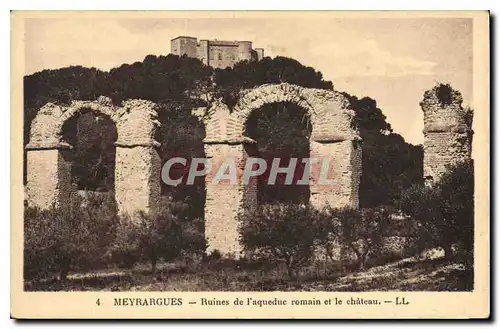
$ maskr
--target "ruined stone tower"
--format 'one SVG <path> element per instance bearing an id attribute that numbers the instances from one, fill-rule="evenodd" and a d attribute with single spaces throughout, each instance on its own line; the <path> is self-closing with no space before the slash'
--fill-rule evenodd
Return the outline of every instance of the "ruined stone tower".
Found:
<path id="1" fill-rule="evenodd" d="M 424 167 L 423 165 L 424 177 L 428 183 L 436 182 L 447 169 L 446 167 L 462 161 L 471 161 L 472 137 L 473 133 L 472 128 L 472 110 L 462 107 L 462 97 L 460 92 L 452 89 L 450 85 L 446 84 L 439 84 L 430 90 L 426 91 L 423 99 L 420 105 L 424 113 Z"/>

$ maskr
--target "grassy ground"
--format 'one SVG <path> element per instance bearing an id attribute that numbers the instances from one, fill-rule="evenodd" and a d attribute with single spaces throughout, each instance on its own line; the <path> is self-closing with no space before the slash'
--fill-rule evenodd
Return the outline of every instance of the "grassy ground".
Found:
<path id="1" fill-rule="evenodd" d="M 424 260 L 409 258 L 381 266 L 373 267 L 365 271 L 355 272 L 343 272 L 334 267 L 324 268 L 312 268 L 302 271 L 298 278 L 291 280 L 286 278 L 286 271 L 279 269 L 266 271 L 248 268 L 243 269 L 221 264 L 216 265 L 204 264 L 181 264 L 177 263 L 161 264 L 154 278 L 146 266 L 138 266 L 131 270 L 109 270 L 90 273 L 74 273 L 69 275 L 67 281 L 63 283 L 51 279 L 41 282 L 27 282 L 24 290 L 35 291 L 193 291 L 387 291 L 391 290 L 402 291 L 455 291 L 472 290 L 473 274 L 459 263 L 447 261 L 440 257 L 433 257 Z"/>

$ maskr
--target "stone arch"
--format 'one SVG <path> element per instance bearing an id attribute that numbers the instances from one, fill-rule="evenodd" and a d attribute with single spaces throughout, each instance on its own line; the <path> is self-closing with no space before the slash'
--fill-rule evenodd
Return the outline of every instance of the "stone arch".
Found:
<path id="1" fill-rule="evenodd" d="M 361 173 L 361 149 L 358 142 L 361 138 L 354 122 L 355 114 L 347 97 L 336 91 L 307 88 L 286 83 L 280 84 L 265 84 L 243 92 L 231 112 L 226 104 L 216 103 L 209 111 L 209 116 L 206 122 L 207 137 L 205 141 L 206 155 L 215 163 L 222 163 L 227 157 L 236 158 L 241 169 L 254 150 L 252 146 L 255 142 L 245 134 L 247 120 L 252 112 L 260 110 L 264 105 L 281 102 L 292 103 L 304 109 L 311 119 L 312 131 L 310 142 L 311 157 L 329 161 L 327 177 L 333 177 L 334 184 L 328 186 L 320 185 L 312 181 L 310 187 L 310 203 L 318 209 L 327 206 L 340 207 L 345 206 L 358 207 L 359 199 L 359 184 Z M 215 185 L 206 180 L 207 193 L 205 215 L 205 224 L 206 236 L 211 250 L 217 249 L 224 253 L 239 253 L 241 249 L 238 240 L 238 229 L 237 214 L 257 204 L 257 189 L 256 182 L 243 185 L 239 179 L 238 186 L 223 184 Z"/>
<path id="2" fill-rule="evenodd" d="M 143 100 L 128 100 L 123 102 L 121 106 L 115 106 L 109 98 L 101 96 L 96 101 L 73 101 L 68 106 L 58 105 L 51 103 L 44 105 L 37 114 L 32 123 L 30 131 L 30 139 L 27 147 L 27 181 L 28 202 L 32 205 L 43 209 L 67 205 L 74 191 L 71 182 L 71 163 L 68 159 L 67 152 L 73 148 L 63 139 L 63 126 L 71 118 L 87 109 L 110 118 L 116 126 L 118 138 L 116 142 L 115 189 L 115 196 L 120 213 L 132 213 L 139 210 L 149 211 L 153 209 L 160 197 L 160 185 L 159 181 L 161 164 L 156 149 L 160 144 L 153 139 L 159 123 L 157 119 L 156 104 Z"/>
<path id="3" fill-rule="evenodd" d="M 229 139 L 240 139 L 244 138 L 245 125 L 248 118 L 253 111 L 257 111 L 267 104 L 282 102 L 295 104 L 305 110 L 309 115 L 311 119 L 312 129 L 312 140 L 319 141 L 353 140 L 360 138 L 357 130 L 353 128 L 352 121 L 355 114 L 351 108 L 349 102 L 345 96 L 335 91 L 307 88 L 286 83 L 281 84 L 268 84 L 257 87 L 249 91 L 242 96 L 235 107 L 229 120 L 227 130 Z"/>

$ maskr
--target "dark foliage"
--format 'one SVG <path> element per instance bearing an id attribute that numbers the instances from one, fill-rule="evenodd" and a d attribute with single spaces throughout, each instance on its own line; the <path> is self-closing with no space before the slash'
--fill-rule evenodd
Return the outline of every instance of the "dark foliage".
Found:
<path id="1" fill-rule="evenodd" d="M 205 133 L 203 122 L 198 117 L 194 116 L 188 111 L 181 111 L 177 109 L 160 105 L 162 116 L 162 124 L 158 138 L 161 143 L 160 156 L 163 163 L 174 157 L 181 157 L 188 160 L 186 166 L 179 165 L 171 167 L 170 175 L 173 179 L 183 177 L 182 183 L 175 187 L 162 184 L 162 194 L 168 196 L 174 201 L 183 201 L 189 206 L 189 218 L 202 218 L 204 214 L 203 212 L 205 196 L 205 186 L 204 177 L 200 176 L 196 177 L 193 184 L 189 185 L 186 182 L 190 165 L 190 159 L 195 158 L 205 158 L 205 154 L 203 140 Z"/>
<path id="2" fill-rule="evenodd" d="M 74 197 L 71 205 L 57 210 L 42 210 L 30 208 L 25 208 L 24 221 L 24 279 L 35 280 L 42 279 L 58 273 L 60 280 L 64 280 L 70 270 L 89 270 L 95 268 L 103 267 L 107 261 L 105 255 L 110 242 L 114 237 L 117 220 L 115 204 L 113 198 L 106 195 L 97 195 L 88 197 L 84 200 Z"/>
<path id="3" fill-rule="evenodd" d="M 324 246 L 331 248 L 331 242 L 337 242 L 340 248 L 346 248 L 356 256 L 358 269 L 362 271 L 365 267 L 368 256 L 379 256 L 383 243 L 383 239 L 388 236 L 390 232 L 389 228 L 390 214 L 387 209 L 380 207 L 372 209 L 363 209 L 359 210 L 350 208 L 339 208 L 341 209 L 328 208 L 323 216 L 320 224 L 322 230 L 318 237 Z"/>
<path id="4" fill-rule="evenodd" d="M 240 240 L 244 247 L 246 252 L 257 257 L 268 259 L 275 265 L 282 263 L 287 268 L 289 277 L 294 278 L 299 268 L 309 263 L 313 254 L 315 241 L 319 227 L 316 222 L 317 218 L 317 211 L 308 206 L 296 204 L 283 204 L 277 203 L 262 206 L 253 211 L 240 215 L 241 226 L 240 231 Z"/>
<path id="5" fill-rule="evenodd" d="M 146 261 L 150 262 L 153 277 L 156 273 L 156 269 L 158 261 L 171 261 L 180 255 L 182 251 L 195 252 L 204 252 L 206 245 L 204 238 L 197 234 L 198 230 L 188 227 L 184 221 L 184 217 L 186 210 L 186 205 L 180 202 L 170 202 L 163 205 L 159 210 L 152 214 L 148 214 L 141 212 L 121 218 L 118 227 L 116 236 L 110 249 L 110 254 L 113 261 L 118 263 L 125 267 L 131 267 L 136 263 L 140 261 Z"/>
<path id="6" fill-rule="evenodd" d="M 251 114 L 246 125 L 246 135 L 257 142 L 257 156 L 265 160 L 267 164 L 267 170 L 258 177 L 258 193 L 259 203 L 280 202 L 309 203 L 309 185 L 298 185 L 297 181 L 303 177 L 305 167 L 301 159 L 310 157 L 310 144 L 309 140 L 312 129 L 309 116 L 303 109 L 293 104 L 283 103 L 267 104 Z M 295 173 L 291 185 L 285 185 L 286 174 L 277 174 L 276 184 L 270 185 L 268 180 L 274 158 L 280 158 L 280 167 L 287 167 L 291 158 L 298 158 Z"/>
<path id="7" fill-rule="evenodd" d="M 291 58 L 278 56 L 274 58 L 266 57 L 260 61 L 244 61 L 236 64 L 233 68 L 219 69 L 215 69 L 216 96 L 222 98 L 225 103 L 232 107 L 237 103 L 241 91 L 245 89 L 250 89 L 256 86 L 264 84 L 269 84 L 290 83 L 310 88 L 327 89 L 333 90 L 333 84 L 329 81 L 323 80 L 322 73 L 315 70 L 311 67 L 304 66 L 299 62 Z"/>
<path id="8" fill-rule="evenodd" d="M 438 183 L 432 186 L 415 185 L 404 192 L 400 204 L 401 210 L 412 218 L 417 229 L 416 238 L 416 243 L 421 249 L 438 246 L 443 248 L 448 259 L 458 255 L 452 250 L 455 244 L 459 251 L 458 256 L 462 257 L 466 264 L 472 265 L 473 253 L 474 221 L 474 181 L 473 166 L 471 162 L 463 162 L 450 167 L 447 173 L 442 176 Z"/>
<path id="9" fill-rule="evenodd" d="M 207 92 L 207 88 L 211 85 L 212 68 L 206 66 L 199 60 L 185 56 L 181 57 L 170 54 L 166 56 L 159 56 L 149 55 L 141 62 L 137 62 L 131 65 L 124 64 L 117 68 L 112 69 L 109 74 L 111 91 L 110 96 L 115 102 L 120 102 L 127 99 L 146 99 L 157 103 L 162 102 L 168 103 L 169 106 L 181 109 L 188 109 L 199 104 L 202 92 Z"/>
<path id="10" fill-rule="evenodd" d="M 450 84 L 446 84 L 440 83 L 436 88 L 436 95 L 438 99 L 442 106 L 450 105 L 452 103 L 453 97 L 453 89 Z"/>
<path id="11" fill-rule="evenodd" d="M 65 124 L 63 128 L 63 134 L 67 142 L 73 146 L 72 155 L 72 182 L 76 185 L 79 190 L 104 191 L 113 191 L 114 187 L 115 154 L 116 152 L 115 143 L 117 139 L 117 132 L 115 124 L 107 117 L 103 115 L 97 115 L 89 111 L 84 111 L 78 116 L 70 118 Z"/>
<path id="12" fill-rule="evenodd" d="M 381 205 L 394 205 L 399 198 L 402 191 L 408 188 L 413 184 L 423 184 L 423 149 L 421 145 L 416 146 L 406 142 L 402 136 L 393 132 L 390 124 L 386 122 L 386 118 L 373 99 L 366 97 L 359 99 L 348 94 L 343 94 L 350 99 L 352 107 L 356 112 L 355 120 L 362 139 L 362 173 L 360 185 L 360 206 L 364 208 L 375 207 Z"/>

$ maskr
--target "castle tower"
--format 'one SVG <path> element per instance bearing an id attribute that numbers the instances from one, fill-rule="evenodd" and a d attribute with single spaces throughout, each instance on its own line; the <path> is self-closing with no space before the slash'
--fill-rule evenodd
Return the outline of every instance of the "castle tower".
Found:
<path id="1" fill-rule="evenodd" d="M 175 55 L 181 56 L 186 55 L 189 57 L 196 58 L 198 57 L 198 52 L 197 47 L 198 45 L 197 38 L 192 37 L 180 36 L 171 40 L 171 53 Z"/>
<path id="2" fill-rule="evenodd" d="M 424 113 L 424 167 L 423 165 L 424 177 L 429 183 L 438 181 L 442 174 L 447 171 L 447 166 L 464 161 L 471 161 L 472 135 L 472 119 L 473 117 L 472 110 L 462 107 L 462 96 L 460 92 L 453 90 L 451 86 L 447 84 L 440 84 L 429 90 L 424 93 L 424 97 L 420 105 Z"/>
<path id="3" fill-rule="evenodd" d="M 263 59 L 264 57 L 264 49 L 262 48 L 256 48 L 254 49 L 257 55 L 257 60 L 259 61 Z"/>
<path id="4" fill-rule="evenodd" d="M 201 60 L 205 65 L 209 65 L 209 41 L 207 40 L 200 40 L 200 41 L 197 48 L 197 58 Z"/>
<path id="5" fill-rule="evenodd" d="M 238 57 L 239 61 L 243 61 L 246 60 L 250 61 L 252 58 L 252 42 L 248 41 L 239 41 L 238 44 Z"/>

